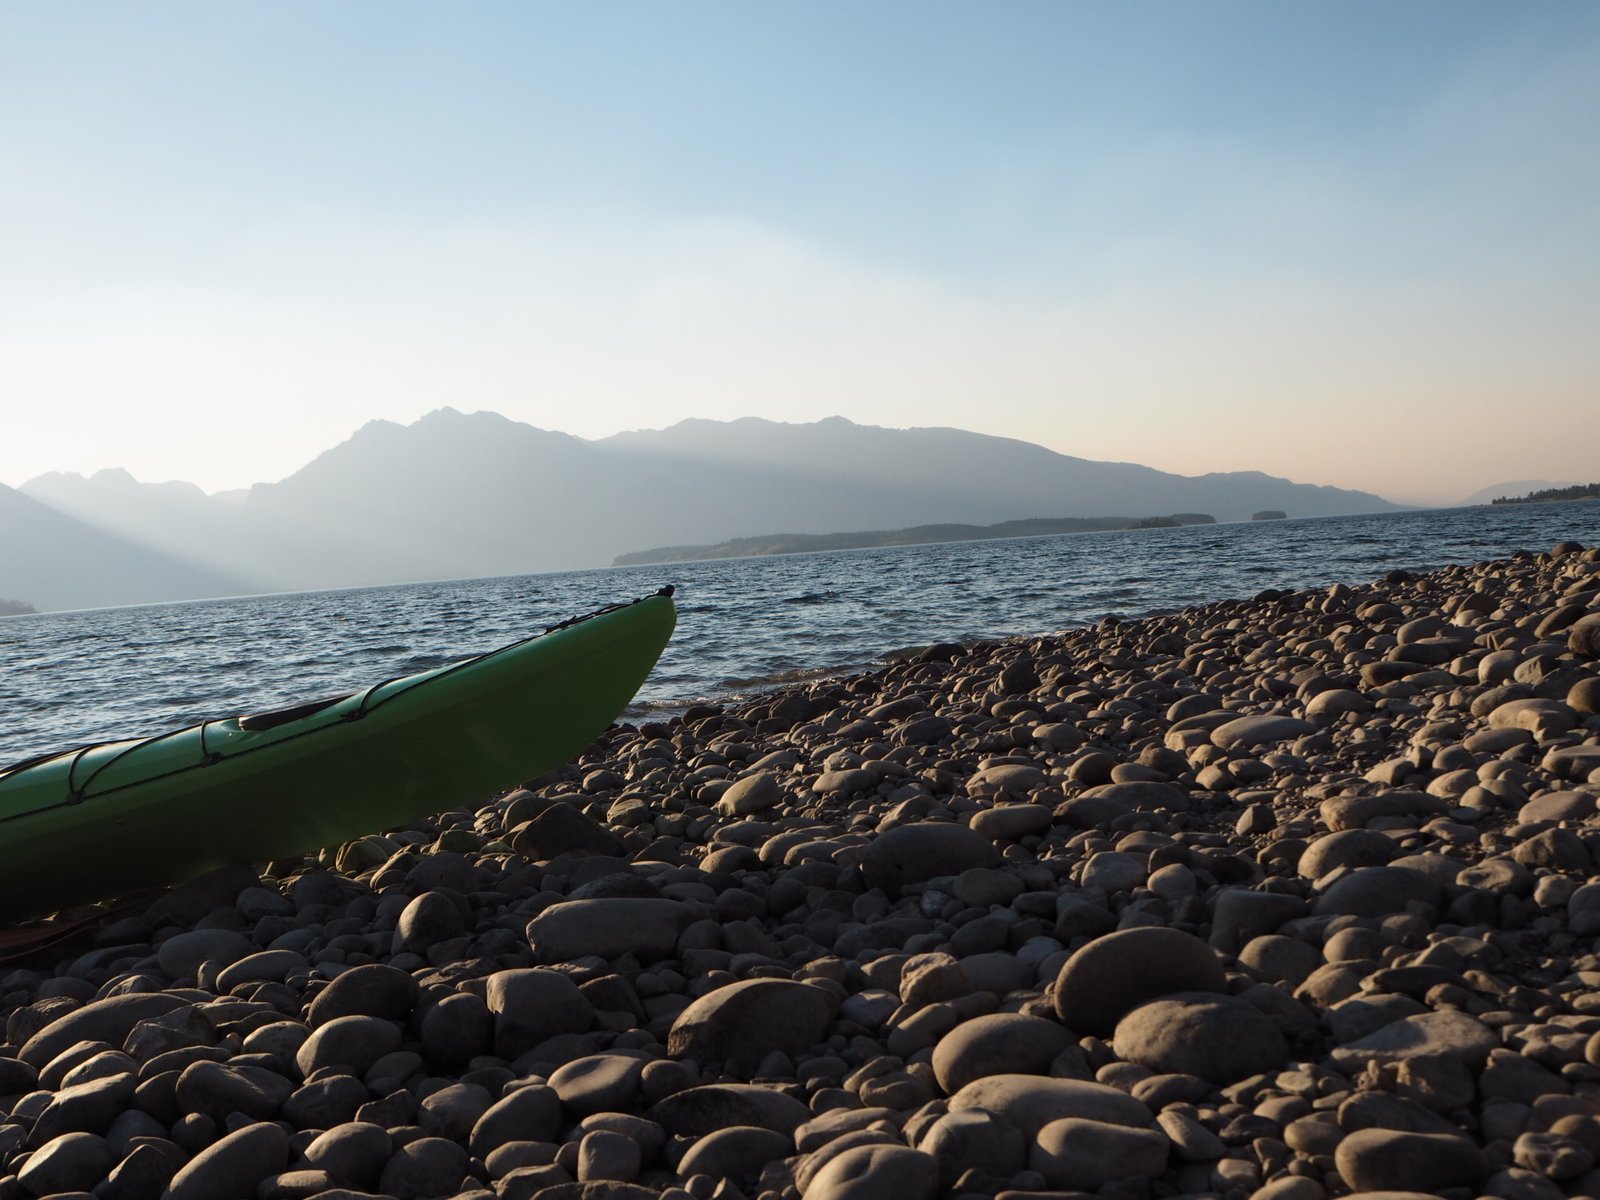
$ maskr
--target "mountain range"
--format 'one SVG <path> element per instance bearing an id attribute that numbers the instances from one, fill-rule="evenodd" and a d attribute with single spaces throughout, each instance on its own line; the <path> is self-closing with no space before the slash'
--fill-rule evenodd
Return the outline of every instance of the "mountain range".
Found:
<path id="1" fill-rule="evenodd" d="M 798 425 L 748 418 L 725 422 L 696 420 L 589 441 L 482 412 L 467 415 L 446 407 L 407 425 L 374 420 L 282 481 L 210 496 L 188 483 L 142 483 L 123 470 L 46 474 L 0 494 L 0 593 L 50 609 L 598 567 L 646 546 L 721 542 L 782 529 L 796 533 L 895 528 L 932 523 L 990 524 L 1033 518 L 1204 512 L 1230 522 L 1267 508 L 1303 517 L 1394 510 L 1401 507 L 1370 493 L 1296 483 L 1254 471 L 1181 476 L 1133 464 L 1103 462 L 1063 455 L 1032 443 L 946 428 L 892 429 L 860 425 L 839 417 Z"/>

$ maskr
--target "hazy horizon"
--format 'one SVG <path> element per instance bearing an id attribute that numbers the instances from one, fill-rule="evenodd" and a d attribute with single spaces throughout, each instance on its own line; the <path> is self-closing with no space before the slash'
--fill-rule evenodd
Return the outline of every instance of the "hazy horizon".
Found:
<path id="1" fill-rule="evenodd" d="M 6 402 L 0 482 L 121 467 L 143 481 L 187 480 L 210 492 L 283 478 L 373 418 L 406 423 L 447 404 L 593 439 L 697 417 L 952 427 L 1031 441 L 1068 455 L 1195 475 L 1244 469 L 1373 492 L 1404 503 L 1449 503 L 1505 479 L 1592 479 L 1600 424 L 1600 292 L 1600 7 L 1426 0 L 1412 5 L 1213 2 L 1181 6 L 1023 2 L 794 6 L 488 3 L 455 10 L 416 3 L 226 7 L 170 0 L 129 8 L 70 0 L 0 11 L 0 102 L 22 114 L 0 142 L 1 376 Z"/>

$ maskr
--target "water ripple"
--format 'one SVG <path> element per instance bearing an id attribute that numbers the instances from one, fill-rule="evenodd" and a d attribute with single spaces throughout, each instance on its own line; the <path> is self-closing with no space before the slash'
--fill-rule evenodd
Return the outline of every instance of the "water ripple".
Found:
<path id="1" fill-rule="evenodd" d="M 1047 632 L 1098 619 L 1112 608 L 1128 617 L 1258 592 L 1366 580 L 1400 567 L 1413 571 L 1495 557 L 1564 540 L 1600 543 L 1600 503 L 1501 507 L 957 543 L 273 596 L 0 619 L 0 763 L 76 742 L 149 734 L 207 717 L 264 709 L 340 692 L 491 649 L 610 602 L 678 584 L 679 630 L 632 712 L 637 716 L 873 664 L 892 651 L 939 642 Z"/>

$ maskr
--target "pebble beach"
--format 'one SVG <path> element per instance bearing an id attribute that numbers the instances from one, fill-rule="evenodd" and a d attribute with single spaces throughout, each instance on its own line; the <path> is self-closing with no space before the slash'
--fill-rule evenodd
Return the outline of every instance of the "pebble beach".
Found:
<path id="1" fill-rule="evenodd" d="M 289 862 L 223 870 L 113 916 L 77 941 L 0 967 L 0 1200 L 343 1200 L 471 1196 L 479 1200 L 1048 1200 L 1065 1197 L 1316 1200 L 1350 1194 L 1541 1200 L 1600 1195 L 1600 550 L 1563 542 L 1544 553 L 1244 598 L 1026 639 L 922 647 L 886 667 L 610 731 L 573 763 L 489 803 Z"/>

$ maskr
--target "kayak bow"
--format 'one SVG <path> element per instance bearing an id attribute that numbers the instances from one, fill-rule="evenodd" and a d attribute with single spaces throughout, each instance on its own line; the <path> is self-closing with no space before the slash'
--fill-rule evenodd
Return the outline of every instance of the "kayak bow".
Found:
<path id="1" fill-rule="evenodd" d="M 217 866 L 295 857 L 436 812 L 479 804 L 573 756 L 607 727 L 638 691 L 676 624 L 670 587 L 653 596 L 566 622 L 539 635 L 442 668 L 374 685 L 358 693 L 274 712 L 210 721 L 148 738 L 97 744 L 35 758 L 0 771 L 0 916 L 15 920 L 156 885 L 176 884 Z"/>

